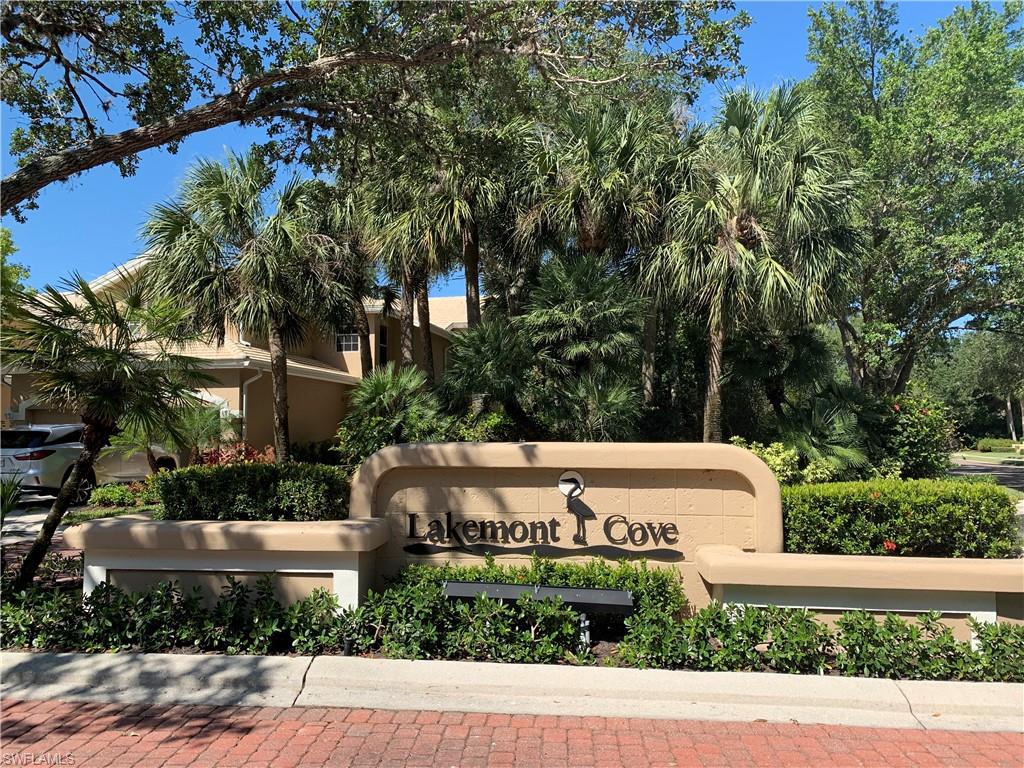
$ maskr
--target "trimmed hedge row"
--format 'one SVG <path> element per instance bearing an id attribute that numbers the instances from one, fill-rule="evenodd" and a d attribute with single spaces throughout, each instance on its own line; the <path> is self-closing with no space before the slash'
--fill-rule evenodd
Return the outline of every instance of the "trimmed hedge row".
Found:
<path id="1" fill-rule="evenodd" d="M 155 519 L 174 520 L 284 520 L 307 521 L 345 519 L 348 513 L 349 479 L 347 473 L 336 467 L 288 462 L 279 464 L 247 463 L 191 467 L 156 475 L 155 484 L 164 508 L 153 515 Z"/>
<path id="2" fill-rule="evenodd" d="M 1005 451 L 1013 451 L 1014 441 L 1008 438 L 998 438 L 986 437 L 978 440 L 976 444 L 976 450 L 980 452 Z"/>
<path id="3" fill-rule="evenodd" d="M 558 600 L 501 602 L 482 597 L 456 603 L 443 597 L 442 582 L 451 578 L 530 584 L 542 575 L 567 586 L 633 587 L 636 612 L 626 620 L 593 631 L 601 638 L 621 638 L 614 653 L 601 663 L 643 667 L 729 671 L 763 671 L 918 679 L 1024 681 L 1024 625 L 972 623 L 977 647 L 956 639 L 935 613 L 910 621 L 891 614 L 881 621 L 861 611 L 842 614 L 833 630 L 804 610 L 711 604 L 686 618 L 681 616 L 682 594 L 675 570 L 647 569 L 645 564 L 554 565 L 539 560 L 529 567 L 409 567 L 384 593 L 371 593 L 363 607 L 341 612 L 333 596 L 321 590 L 286 609 L 275 601 L 272 580 L 263 578 L 253 590 L 231 579 L 214 605 L 207 608 L 198 590 L 184 595 L 175 585 L 166 583 L 139 595 L 101 584 L 87 599 L 68 591 L 39 589 L 6 595 L 0 607 L 0 647 L 95 652 L 129 650 L 157 652 L 177 649 L 256 654 L 278 653 L 337 654 L 345 648 L 403 658 L 437 658 L 536 663 L 596 663 L 591 648 L 580 646 L 578 612 Z"/>
<path id="4" fill-rule="evenodd" d="M 991 483 L 956 480 L 876 480 L 786 487 L 782 489 L 786 551 L 799 553 L 896 555 L 938 557 L 1008 558 L 1020 554 L 1021 542 L 1014 505 L 1004 489 Z"/>

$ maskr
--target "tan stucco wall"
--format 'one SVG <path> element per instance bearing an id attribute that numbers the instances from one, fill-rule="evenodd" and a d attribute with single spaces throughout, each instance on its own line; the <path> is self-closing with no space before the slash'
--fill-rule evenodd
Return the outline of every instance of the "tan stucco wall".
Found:
<path id="1" fill-rule="evenodd" d="M 733 541 L 750 550 L 777 551 L 781 548 L 781 503 L 777 483 L 767 466 L 747 451 L 726 445 L 658 444 L 455 444 L 392 446 L 365 462 L 353 484 L 351 516 L 377 516 L 387 518 L 392 538 L 378 553 L 378 574 L 383 578 L 412 562 L 473 561 L 490 552 L 506 563 L 528 559 L 533 552 L 567 559 L 645 557 L 656 565 L 674 566 L 682 572 L 691 601 L 701 605 L 710 599 L 695 568 L 693 558 L 697 545 Z M 586 546 L 574 542 L 578 517 L 567 509 L 566 499 L 556 486 L 563 470 L 580 471 L 587 489 L 573 508 L 586 518 Z M 495 534 L 499 540 L 473 541 L 460 548 L 431 540 L 430 526 L 447 526 L 448 514 L 454 527 L 470 522 L 470 538 L 476 528 Z M 526 526 L 533 541 L 516 541 L 511 525 L 521 537 Z M 511 527 L 505 542 L 502 526 Z"/>
<path id="2" fill-rule="evenodd" d="M 112 569 L 107 572 L 107 582 L 128 592 L 145 592 L 162 582 L 176 581 L 182 592 L 188 594 L 195 587 L 200 587 L 206 605 L 213 604 L 227 583 L 227 573 L 215 572 L 185 571 L 126 570 Z M 275 594 L 279 602 L 288 605 L 304 598 L 316 589 L 332 590 L 332 575 L 323 573 L 274 573 L 273 577 Z M 259 579 L 269 573 L 249 572 L 229 574 L 237 581 L 254 590 Z"/>
<path id="3" fill-rule="evenodd" d="M 350 386 L 341 383 L 316 380 L 292 375 L 288 377 L 288 398 L 290 438 L 292 442 L 320 441 L 332 438 L 336 434 L 338 424 L 345 413 Z M 268 371 L 248 386 L 246 413 L 246 442 L 257 447 L 273 444 L 273 414 L 272 381 Z"/>

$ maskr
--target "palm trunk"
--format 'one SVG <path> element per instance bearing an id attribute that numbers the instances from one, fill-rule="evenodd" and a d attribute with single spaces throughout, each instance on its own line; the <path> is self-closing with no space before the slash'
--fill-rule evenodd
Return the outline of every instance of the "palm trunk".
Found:
<path id="1" fill-rule="evenodd" d="M 428 279 L 424 277 L 417 286 L 416 295 L 420 326 L 421 338 L 421 343 L 424 359 L 424 368 L 427 379 L 431 384 L 435 383 L 435 371 L 430 320 Z"/>
<path id="2" fill-rule="evenodd" d="M 852 346 L 853 340 L 847 327 L 845 318 L 840 317 L 837 323 L 839 330 L 844 356 L 851 382 L 856 389 L 862 390 L 862 381 Z"/>
<path id="3" fill-rule="evenodd" d="M 113 430 L 113 425 L 96 426 L 86 423 L 82 435 L 83 449 L 74 463 L 70 474 L 63 484 L 32 545 L 21 564 L 19 572 L 13 586 L 15 593 L 31 586 L 39 567 L 48 551 L 55 532 L 78 491 L 79 483 L 89 475 L 101 450 L 107 443 Z"/>
<path id="4" fill-rule="evenodd" d="M 519 440 L 538 440 L 544 438 L 543 430 L 536 420 L 524 410 L 516 399 L 513 397 L 505 400 L 502 404 L 506 413 L 516 426 Z"/>
<path id="5" fill-rule="evenodd" d="M 705 400 L 704 415 L 703 442 L 722 443 L 721 394 L 722 366 L 722 354 L 725 334 L 723 329 L 720 325 L 716 325 L 711 328 L 709 335 L 709 346 L 707 356 L 707 383 Z"/>
<path id="6" fill-rule="evenodd" d="M 272 379 L 273 417 L 275 458 L 276 463 L 289 460 L 290 450 L 288 414 L 287 373 L 287 355 L 283 342 L 279 326 L 272 323 L 268 337 Z"/>
<path id="7" fill-rule="evenodd" d="M 1017 436 L 1014 418 L 1012 400 L 1009 394 L 1006 397 L 1006 418 L 1008 430 L 1010 437 L 1013 442 L 1017 442 Z"/>
<path id="8" fill-rule="evenodd" d="M 151 475 L 159 473 L 159 468 L 156 457 L 152 450 L 151 445 L 146 445 L 146 456 Z"/>
<path id="9" fill-rule="evenodd" d="M 654 399 L 655 377 L 655 359 L 657 336 L 657 311 L 652 300 L 651 305 L 648 309 L 644 319 L 643 336 L 643 356 L 642 365 L 643 401 L 644 405 L 650 405 Z"/>
<path id="10" fill-rule="evenodd" d="M 400 332 L 401 338 L 401 357 L 403 366 L 410 366 L 414 364 L 413 340 L 413 330 L 414 300 L 415 288 L 411 272 L 403 270 L 401 278 Z"/>
<path id="11" fill-rule="evenodd" d="M 468 327 L 473 328 L 481 323 L 481 315 L 479 285 L 479 235 L 477 223 L 474 218 L 463 231 L 463 260 L 464 264 Z"/>
<path id="12" fill-rule="evenodd" d="M 365 378 L 369 376 L 373 368 L 373 356 L 371 346 L 371 341 L 369 319 L 362 300 L 355 302 L 354 315 L 354 324 L 359 338 L 361 377 Z M 381 323 L 386 322 L 386 318 L 381 314 Z"/>

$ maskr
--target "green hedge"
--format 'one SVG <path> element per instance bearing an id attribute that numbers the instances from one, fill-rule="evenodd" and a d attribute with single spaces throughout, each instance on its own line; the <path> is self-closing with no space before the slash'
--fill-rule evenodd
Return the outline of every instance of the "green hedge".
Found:
<path id="1" fill-rule="evenodd" d="M 991 452 L 995 451 L 1004 452 L 1008 452 L 1013 450 L 1014 441 L 1008 438 L 997 438 L 987 437 L 978 440 L 976 444 L 976 450 L 980 452 Z"/>
<path id="2" fill-rule="evenodd" d="M 347 517 L 348 497 L 348 474 L 339 468 L 290 462 L 280 464 L 246 463 L 190 467 L 157 475 L 155 482 L 164 508 L 153 515 L 156 519 L 179 520 L 286 520 L 309 521 L 343 519 Z"/>
<path id="3" fill-rule="evenodd" d="M 1008 558 L 1020 553 L 1021 542 L 1014 505 L 1005 490 L 995 484 L 949 480 L 877 480 L 787 487 L 782 489 L 786 551 L 803 553 L 895 555 L 941 557 Z"/>
<path id="4" fill-rule="evenodd" d="M 144 593 L 129 594 L 103 583 L 85 599 L 77 592 L 38 588 L 14 594 L 8 589 L 0 609 L 0 647 L 60 651 L 165 651 L 185 649 L 226 653 L 338 654 L 350 642 L 353 651 L 405 658 L 438 658 L 540 663 L 595 663 L 591 649 L 580 646 L 577 612 L 558 600 L 502 602 L 482 598 L 456 602 L 445 599 L 440 588 L 446 577 L 533 583 L 537 575 L 551 575 L 555 582 L 580 586 L 633 587 L 636 611 L 615 636 L 606 629 L 601 638 L 620 639 L 615 652 L 602 663 L 655 668 L 826 674 L 895 678 L 1024 681 L 1024 625 L 972 623 L 977 646 L 956 639 L 935 613 L 911 621 L 889 614 L 881 622 L 863 611 L 842 614 L 833 630 L 804 610 L 711 604 L 688 617 L 681 617 L 682 595 L 675 570 L 648 570 L 643 564 L 599 565 L 507 568 L 490 565 L 472 568 L 410 567 L 384 592 L 370 595 L 363 607 L 341 612 L 333 595 L 321 590 L 286 609 L 276 602 L 272 581 L 264 577 L 253 590 L 230 578 L 217 601 L 208 607 L 197 590 L 185 594 L 168 582 Z"/>

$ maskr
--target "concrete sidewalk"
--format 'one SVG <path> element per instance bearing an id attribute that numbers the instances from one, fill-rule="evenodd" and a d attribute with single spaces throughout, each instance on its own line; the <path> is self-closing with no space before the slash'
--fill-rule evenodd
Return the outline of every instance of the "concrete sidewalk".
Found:
<path id="1" fill-rule="evenodd" d="M 1024 732 L 1024 684 L 935 682 L 747 673 L 721 673 L 436 661 L 412 661 L 335 657 L 236 657 L 212 655 L 2 653 L 0 659 L 3 697 L 151 704 L 338 707 L 395 710 L 400 709 L 521 714 L 739 721 L 794 722 L 867 727 Z"/>

